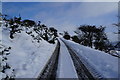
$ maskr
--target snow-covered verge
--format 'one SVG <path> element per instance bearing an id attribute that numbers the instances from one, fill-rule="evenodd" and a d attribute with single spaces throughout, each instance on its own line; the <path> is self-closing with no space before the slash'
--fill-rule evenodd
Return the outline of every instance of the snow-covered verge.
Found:
<path id="1" fill-rule="evenodd" d="M 118 78 L 118 73 L 119 75 L 118 70 L 118 60 L 119 58 L 112 56 L 107 53 L 100 51 L 87 47 L 84 46 L 73 42 L 74 41 L 68 41 L 70 40 L 61 39 L 65 41 L 64 42 L 76 52 L 77 52 L 77 55 L 81 58 L 82 58 L 84 63 L 88 62 L 86 63 L 89 65 L 90 65 L 98 72 L 105 78 Z"/>
<path id="2" fill-rule="evenodd" d="M 39 43 L 35 40 L 34 40 L 32 36 L 28 35 L 25 31 L 21 31 L 21 33 L 19 33 L 15 34 L 14 39 L 10 39 L 9 34 L 9 29 L 6 28 L 2 30 L 2 46 L 3 44 L 6 48 L 10 48 L 9 51 L 10 54 L 8 55 L 0 55 L 0 61 L 1 59 L 0 66 L 1 70 L 3 65 L 4 66 L 6 63 L 9 64 L 10 68 L 11 69 L 6 69 L 4 73 L 0 72 L 0 79 L 7 77 L 5 76 L 7 75 L 12 76 L 13 74 L 15 78 L 37 78 L 41 71 L 44 67 L 47 62 L 51 56 L 55 48 L 56 44 L 50 44 L 46 41 L 42 39 L 41 40 Z M 4 64 L 2 60 L 4 56 L 8 59 L 4 61 L 7 62 L 5 63 Z M 1 47 L 0 49 L 2 49 Z"/>

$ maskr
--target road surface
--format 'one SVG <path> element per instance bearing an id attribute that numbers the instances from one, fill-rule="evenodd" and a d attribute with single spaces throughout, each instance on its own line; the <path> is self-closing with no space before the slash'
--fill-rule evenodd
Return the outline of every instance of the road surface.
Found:
<path id="1" fill-rule="evenodd" d="M 62 39 L 58 39 L 58 43 L 55 50 L 53 54 L 49 60 L 45 67 L 41 73 L 38 78 L 38 80 L 42 80 L 43 78 L 49 80 L 52 78 L 54 80 L 58 79 L 59 78 L 74 78 L 80 80 L 93 80 L 100 79 L 96 77 L 95 79 L 94 76 L 87 68 L 82 62 L 81 60 L 72 49 L 68 46 L 67 45 Z"/>

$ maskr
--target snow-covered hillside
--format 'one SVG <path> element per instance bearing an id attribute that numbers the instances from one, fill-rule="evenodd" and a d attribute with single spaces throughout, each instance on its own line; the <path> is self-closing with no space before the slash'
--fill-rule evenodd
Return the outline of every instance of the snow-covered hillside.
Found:
<path id="1" fill-rule="evenodd" d="M 73 42 L 74 41 L 70 41 L 68 40 L 62 39 L 70 48 L 76 52 L 79 57 L 83 62 L 84 64 L 88 66 L 89 69 L 94 70 L 90 68 L 93 68 L 105 78 L 118 78 L 118 73 L 119 75 L 118 70 L 118 58 L 110 55 L 107 53 L 100 51 L 87 47 L 84 46 Z"/>
<path id="2" fill-rule="evenodd" d="M 44 68 L 46 64 L 50 58 L 55 49 L 57 41 L 56 43 L 55 43 L 57 35 L 57 30 L 53 28 L 49 28 L 49 29 L 44 25 L 35 25 L 27 26 L 19 24 L 19 21 L 18 22 L 14 21 L 13 24 L 11 19 L 11 25 L 8 19 L 8 23 L 6 19 L 5 25 L 4 23 L 2 26 L 2 33 L 0 33 L 1 36 L 2 34 L 2 40 L 0 40 L 0 79 L 5 78 L 37 78 L 41 72 Z M 76 66 L 72 63 L 76 62 L 70 57 L 72 57 L 69 53 L 70 50 L 66 48 L 69 46 L 73 52 L 77 54 L 82 62 L 88 69 L 91 73 L 91 74 L 97 72 L 104 78 L 117 78 L 118 76 L 118 58 L 110 55 L 110 54 L 103 52 L 87 47 L 81 45 L 68 40 L 58 38 L 58 39 L 60 42 L 60 54 L 59 56 L 57 77 L 60 78 L 78 78 L 78 76 L 75 68 Z M 14 19 L 18 19 L 20 18 L 16 18 Z M 22 24 L 23 22 L 20 21 Z M 63 43 L 64 41 L 65 43 L 65 44 Z M 49 44 L 52 43 L 54 44 Z M 2 45 L 1 43 L 2 41 Z"/>
<path id="3" fill-rule="evenodd" d="M 10 76 L 15 76 L 15 78 L 37 78 L 43 68 L 52 54 L 55 48 L 56 44 L 51 44 L 46 41 L 42 39 L 41 39 L 39 43 L 35 40 L 34 40 L 32 36 L 28 35 L 24 30 L 19 33 L 18 33 L 14 35 L 14 39 L 10 39 L 9 34 L 9 30 L 8 28 L 4 28 L 2 31 L 2 44 L 0 44 L 6 47 L 6 48 L 10 48 L 9 51 L 10 54 L 8 55 L 0 55 L 0 57 L 1 61 L 3 57 L 7 57 L 7 60 L 6 61 L 1 62 L 1 67 L 5 65 L 6 65 L 6 63 L 11 67 L 10 69 L 6 69 L 5 72 L 5 73 L 0 72 L 0 80 L 3 76 L 4 79 L 6 76 L 6 74 Z M 1 47 L 0 49 L 2 49 Z M 2 62 L 6 62 L 4 63 Z"/>

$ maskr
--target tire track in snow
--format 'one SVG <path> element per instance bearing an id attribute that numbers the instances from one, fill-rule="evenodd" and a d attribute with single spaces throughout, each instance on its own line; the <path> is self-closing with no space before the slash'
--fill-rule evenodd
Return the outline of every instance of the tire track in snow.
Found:
<path id="1" fill-rule="evenodd" d="M 94 75 L 90 73 L 90 72 L 87 68 L 82 62 L 73 50 L 61 39 L 63 41 L 67 48 L 71 56 L 74 63 L 74 65 L 76 69 L 79 79 L 80 80 L 101 80 L 102 78 L 101 79 L 98 73 L 97 76 L 99 77 L 94 77 Z M 96 74 L 95 73 L 95 75 L 96 75 Z"/>
<path id="2" fill-rule="evenodd" d="M 56 73 L 58 65 L 59 52 L 60 46 L 60 42 L 58 41 L 57 45 L 54 52 L 53 53 L 51 57 L 46 64 L 46 65 L 38 77 L 37 80 L 45 80 L 43 79 L 48 80 L 52 80 L 50 79 L 55 80 L 56 78 Z"/>

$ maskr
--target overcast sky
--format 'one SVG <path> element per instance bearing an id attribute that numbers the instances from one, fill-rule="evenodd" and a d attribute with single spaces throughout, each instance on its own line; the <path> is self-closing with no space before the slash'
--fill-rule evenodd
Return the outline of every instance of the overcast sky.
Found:
<path id="1" fill-rule="evenodd" d="M 117 23 L 118 21 L 117 14 L 118 16 L 118 3 L 116 2 L 3 2 L 3 13 L 7 14 L 11 17 L 14 16 L 18 16 L 20 13 L 23 19 L 31 19 L 36 21 L 40 20 L 43 23 L 50 27 L 54 27 L 58 29 L 58 30 L 62 32 L 63 31 L 67 31 L 71 34 L 73 34 L 74 30 L 81 25 L 86 24 L 95 25 L 99 26 L 102 25 L 107 27 L 106 30 L 107 34 L 109 34 L 109 38 L 113 40 L 114 41 L 118 40 L 117 39 L 116 35 L 113 35 L 112 31 L 113 32 L 117 31 L 117 29 L 113 27 L 112 23 Z"/>

